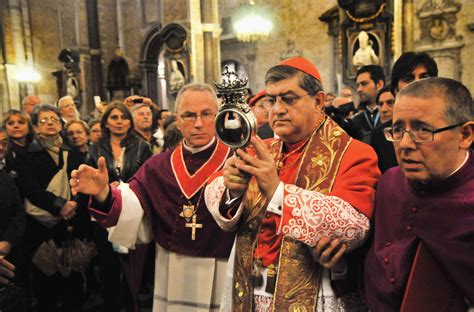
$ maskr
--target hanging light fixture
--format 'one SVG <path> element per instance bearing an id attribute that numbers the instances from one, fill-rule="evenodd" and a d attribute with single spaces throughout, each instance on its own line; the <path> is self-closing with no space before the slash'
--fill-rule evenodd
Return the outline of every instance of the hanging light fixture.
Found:
<path id="1" fill-rule="evenodd" d="M 252 42 L 261 40 L 265 40 L 269 35 L 273 27 L 271 20 L 267 17 L 268 13 L 262 7 L 256 6 L 254 0 L 250 0 L 248 5 L 245 6 L 236 13 L 234 18 L 235 22 L 233 24 L 234 30 L 239 41 L 248 42 Z"/>
<path id="2" fill-rule="evenodd" d="M 34 83 L 38 82 L 41 78 L 39 74 L 34 68 L 29 66 L 25 66 L 18 69 L 18 70 L 15 77 L 17 81 L 26 83 L 30 82 Z"/>

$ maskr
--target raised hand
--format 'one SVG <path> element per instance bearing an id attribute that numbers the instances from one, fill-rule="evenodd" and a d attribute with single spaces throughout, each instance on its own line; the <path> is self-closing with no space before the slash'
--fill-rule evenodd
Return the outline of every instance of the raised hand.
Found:
<path id="1" fill-rule="evenodd" d="M 237 150 L 236 153 L 242 159 L 236 162 L 235 166 L 237 169 L 255 177 L 260 190 L 266 198 L 271 199 L 280 182 L 280 178 L 279 178 L 274 160 L 272 156 L 262 140 L 256 136 L 251 137 L 251 145 L 253 146 L 256 153 L 256 157 L 249 154 L 242 150 Z"/>
<path id="2" fill-rule="evenodd" d="M 98 169 L 85 165 L 80 165 L 78 169 L 72 171 L 71 176 L 70 183 L 72 194 L 75 195 L 78 193 L 81 193 L 95 196 L 99 202 L 103 202 L 107 197 L 109 190 L 108 180 L 109 180 L 106 162 L 104 157 L 100 157 L 98 160 Z"/>

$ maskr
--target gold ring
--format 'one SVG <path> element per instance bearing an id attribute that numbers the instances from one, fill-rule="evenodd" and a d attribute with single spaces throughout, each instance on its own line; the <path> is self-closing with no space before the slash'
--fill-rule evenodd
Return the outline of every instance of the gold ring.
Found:
<path id="1" fill-rule="evenodd" d="M 232 175 L 229 177 L 229 180 L 232 182 L 238 183 L 242 180 L 241 179 L 239 176 Z"/>

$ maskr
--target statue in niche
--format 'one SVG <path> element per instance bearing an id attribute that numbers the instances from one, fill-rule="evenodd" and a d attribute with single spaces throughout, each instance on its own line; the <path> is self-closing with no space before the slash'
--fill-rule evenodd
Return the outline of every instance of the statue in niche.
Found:
<path id="1" fill-rule="evenodd" d="M 109 64 L 107 74 L 107 88 L 110 94 L 110 98 L 114 98 L 114 93 L 119 90 L 126 91 L 129 89 L 128 78 L 130 74 L 130 71 L 128 63 L 123 55 L 123 53 L 118 46 L 114 51 L 114 55 L 112 59 Z"/>
<path id="2" fill-rule="evenodd" d="M 287 42 L 285 51 L 281 54 L 280 59 L 280 60 L 284 60 L 288 59 L 292 57 L 299 56 L 303 56 L 302 50 L 296 49 L 294 40 L 289 39 Z"/>
<path id="3" fill-rule="evenodd" d="M 449 32 L 449 28 L 447 22 L 441 18 L 438 18 L 433 20 L 432 24 L 429 30 L 430 36 L 432 39 L 439 40 L 445 40 Z"/>
<path id="4" fill-rule="evenodd" d="M 71 71 L 67 71 L 66 73 L 67 77 L 66 86 L 67 95 L 68 95 L 75 99 L 78 99 L 80 94 L 79 87 L 79 83 L 75 73 Z"/>
<path id="5" fill-rule="evenodd" d="M 80 107 L 80 88 L 79 75 L 81 71 L 79 66 L 80 60 L 80 55 L 78 51 L 68 48 L 61 51 L 57 59 L 63 63 L 62 80 L 65 85 L 63 85 L 60 92 L 61 96 L 68 95 L 72 97 L 78 104 Z"/>
<path id="6" fill-rule="evenodd" d="M 379 58 L 376 54 L 373 48 L 373 43 L 370 39 L 368 33 L 365 31 L 361 31 L 358 36 L 359 46 L 353 57 L 352 62 L 354 66 L 359 67 L 367 65 L 379 65 Z"/>
<path id="7" fill-rule="evenodd" d="M 183 74 L 179 68 L 178 67 L 178 62 L 175 60 L 170 60 L 171 67 L 169 76 L 169 80 L 170 92 L 173 93 L 178 92 L 181 87 L 183 87 L 185 83 L 185 78 Z"/>

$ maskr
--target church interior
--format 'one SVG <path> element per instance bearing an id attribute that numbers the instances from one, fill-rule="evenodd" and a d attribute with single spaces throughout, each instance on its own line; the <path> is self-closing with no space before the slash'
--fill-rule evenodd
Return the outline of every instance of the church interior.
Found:
<path id="1" fill-rule="evenodd" d="M 137 94 L 147 96 L 162 108 L 173 109 L 177 91 L 184 83 L 195 82 L 214 83 L 227 65 L 241 76 L 249 78 L 249 86 L 254 93 L 264 88 L 264 74 L 268 68 L 286 58 L 293 56 L 303 56 L 316 64 L 322 76 L 325 91 L 337 94 L 346 86 L 355 88 L 355 75 L 363 46 L 375 56 L 365 60 L 382 66 L 387 77 L 395 60 L 405 51 L 426 52 L 436 60 L 439 68 L 439 75 L 460 80 L 472 90 L 474 86 L 474 60 L 470 57 L 474 52 L 474 2 L 470 0 L 355 0 L 351 1 L 231 0 L 41 0 L 1 0 L 0 45 L 0 113 L 20 107 L 22 98 L 27 95 L 38 95 L 44 103 L 54 103 L 63 95 L 72 95 L 82 115 L 94 109 L 94 96 L 100 96 L 102 102 Z"/>
<path id="2" fill-rule="evenodd" d="M 0 0 L 0 311 L 386 311 L 474 311 L 474 153 L 474 106 L 474 0 Z"/>

